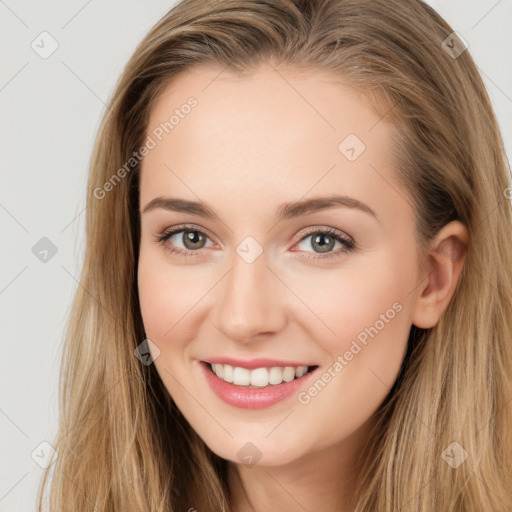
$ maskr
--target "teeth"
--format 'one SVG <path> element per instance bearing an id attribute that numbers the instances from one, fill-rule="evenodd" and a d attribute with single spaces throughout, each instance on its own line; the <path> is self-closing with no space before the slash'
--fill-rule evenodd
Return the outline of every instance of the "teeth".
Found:
<path id="1" fill-rule="evenodd" d="M 295 377 L 299 378 L 306 374 L 308 369 L 308 367 L 304 366 L 300 366 L 302 367 L 297 367 L 295 371 Z"/>
<path id="2" fill-rule="evenodd" d="M 223 378 L 224 374 L 224 365 L 220 364 L 214 364 L 212 365 L 214 373 L 221 378 Z M 232 379 L 231 380 L 232 382 Z"/>
<path id="3" fill-rule="evenodd" d="M 269 374 L 266 368 L 258 368 L 250 371 L 250 383 L 252 386 L 259 387 L 264 387 L 268 385 L 269 381 Z M 237 381 L 236 384 L 240 384 Z M 247 372 L 249 373 L 248 369 Z"/>
<path id="4" fill-rule="evenodd" d="M 224 365 L 218 364 L 217 367 L 222 367 L 224 368 L 220 370 L 220 376 L 218 373 L 218 376 L 227 382 L 232 383 L 233 381 L 233 367 L 230 365 Z"/>
<path id="5" fill-rule="evenodd" d="M 240 386 L 265 387 L 269 385 L 277 385 L 283 382 L 289 382 L 306 374 L 308 370 L 308 366 L 290 367 L 282 367 L 258 368 L 251 370 L 239 367 L 234 367 L 227 364 L 211 364 L 211 368 L 216 375 L 227 382 Z"/>
<path id="6" fill-rule="evenodd" d="M 276 367 L 272 367 L 268 373 L 269 377 L 268 376 L 269 383 L 273 385 L 280 384 L 282 383 L 283 379 L 283 372 L 282 368 Z"/>
<path id="7" fill-rule="evenodd" d="M 283 371 L 283 379 L 285 382 L 289 382 L 293 380 L 295 377 L 295 369 L 292 367 L 285 367 Z"/>
<path id="8" fill-rule="evenodd" d="M 233 372 L 233 383 L 237 385 L 246 386 L 250 385 L 251 376 L 251 372 L 247 369 L 239 367 L 234 367 Z"/>

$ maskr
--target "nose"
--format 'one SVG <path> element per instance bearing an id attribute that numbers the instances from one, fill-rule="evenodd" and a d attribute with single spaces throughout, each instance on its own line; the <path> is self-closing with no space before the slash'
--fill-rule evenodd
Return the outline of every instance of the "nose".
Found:
<path id="1" fill-rule="evenodd" d="M 226 277 L 219 283 L 220 287 L 218 301 L 215 307 L 214 320 L 214 326 L 228 338 L 245 343 L 253 341 L 260 335 L 269 335 L 280 331 L 286 324 L 287 319 L 286 306 L 283 300 L 283 284 L 267 266 L 267 261 L 264 254 L 251 263 L 247 263 L 244 259 L 235 254 L 232 268 Z"/>

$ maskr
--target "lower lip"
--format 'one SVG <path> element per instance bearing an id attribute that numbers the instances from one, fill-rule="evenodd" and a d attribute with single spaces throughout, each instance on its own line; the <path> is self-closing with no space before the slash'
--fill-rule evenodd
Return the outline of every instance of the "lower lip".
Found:
<path id="1" fill-rule="evenodd" d="M 262 388 L 250 388 L 239 386 L 229 383 L 218 377 L 213 373 L 207 363 L 200 362 L 200 366 L 210 387 L 217 396 L 226 403 L 236 407 L 250 409 L 259 409 L 271 406 L 287 398 L 291 395 L 298 392 L 304 385 L 306 381 L 318 368 L 309 372 L 302 377 L 289 382 L 284 382 L 278 385 L 273 385 Z"/>

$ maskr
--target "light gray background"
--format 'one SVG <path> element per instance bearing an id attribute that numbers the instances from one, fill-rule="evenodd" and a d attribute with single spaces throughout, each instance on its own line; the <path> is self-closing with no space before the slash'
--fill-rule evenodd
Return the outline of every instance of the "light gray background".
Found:
<path id="1" fill-rule="evenodd" d="M 42 2 L 34 0 L 0 0 L 0 42 L 2 50 L 0 72 L 0 137 L 1 143 L 0 204 L 1 248 L 0 301 L 2 349 L 0 375 L 0 512 L 33 511 L 42 470 L 36 461 L 44 462 L 47 449 L 43 443 L 52 441 L 57 429 L 58 411 L 58 372 L 64 332 L 83 257 L 85 189 L 92 144 L 107 102 L 123 66 L 145 33 L 175 2 L 167 0 L 57 0 Z M 512 1 L 478 0 L 428 1 L 469 44 L 469 49 L 479 68 L 495 108 L 509 157 L 512 153 L 512 30 Z M 58 43 L 57 51 L 44 60 L 30 46 L 46 30 Z M 45 263 L 33 255 L 32 248 L 43 237 L 50 238 L 58 252 Z"/>

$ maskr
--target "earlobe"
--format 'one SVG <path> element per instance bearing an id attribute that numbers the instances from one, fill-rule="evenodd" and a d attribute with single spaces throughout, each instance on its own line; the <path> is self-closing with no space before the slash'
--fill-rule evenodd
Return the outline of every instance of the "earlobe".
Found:
<path id="1" fill-rule="evenodd" d="M 427 267 L 426 286 L 419 288 L 420 294 L 416 299 L 412 321 L 415 326 L 426 329 L 435 326 L 446 309 L 454 293 L 462 271 L 469 243 L 468 229 L 459 221 L 453 221 L 442 228 L 428 250 L 426 256 Z"/>

